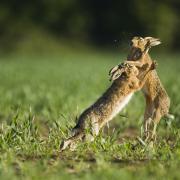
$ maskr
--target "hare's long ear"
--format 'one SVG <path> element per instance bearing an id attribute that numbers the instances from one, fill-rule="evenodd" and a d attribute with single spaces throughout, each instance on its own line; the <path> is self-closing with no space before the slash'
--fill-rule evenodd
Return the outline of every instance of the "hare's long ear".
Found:
<path id="1" fill-rule="evenodd" d="M 160 44 L 161 44 L 161 43 L 160 39 L 151 37 L 146 37 L 143 39 L 147 42 L 146 43 L 144 51 L 145 52 L 147 53 L 151 47 L 156 46 Z"/>
<path id="2" fill-rule="evenodd" d="M 151 37 L 146 37 L 144 38 L 146 42 L 147 40 L 147 43 L 150 47 L 160 45 L 158 44 L 162 44 L 161 43 L 160 39 Z"/>

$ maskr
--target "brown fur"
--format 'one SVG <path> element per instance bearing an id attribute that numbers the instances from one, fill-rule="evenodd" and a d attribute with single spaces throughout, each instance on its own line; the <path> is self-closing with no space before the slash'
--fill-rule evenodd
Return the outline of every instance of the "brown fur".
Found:
<path id="1" fill-rule="evenodd" d="M 63 150 L 68 146 L 69 146 L 73 145 L 76 141 L 81 139 L 81 140 L 85 138 L 86 132 L 85 132 L 89 127 L 90 129 L 90 140 L 93 140 L 94 135 L 98 135 L 100 129 L 109 121 L 113 118 L 116 113 L 115 111 L 117 106 L 122 102 L 123 102 L 126 97 L 132 93 L 142 88 L 150 71 L 155 68 L 154 63 L 150 63 L 153 65 L 151 67 L 144 72 L 140 79 L 136 77 L 139 75 L 139 70 L 133 65 L 125 65 L 123 69 L 124 73 L 121 77 L 117 78 L 101 97 L 92 105 L 83 112 L 80 116 L 78 120 L 77 125 L 73 128 L 72 132 L 72 136 L 66 140 L 62 142 L 61 146 L 61 150 Z"/>
<path id="2" fill-rule="evenodd" d="M 169 111 L 170 104 L 170 100 L 157 74 L 156 70 L 154 70 L 147 74 L 147 79 L 142 89 L 143 92 L 146 100 L 146 107 L 144 117 L 144 134 L 145 140 L 150 140 L 155 138 L 157 125 L 162 117 L 168 115 Z M 149 37 L 141 38 L 143 37 L 133 37 L 130 52 L 127 58 L 127 63 L 128 61 L 132 62 L 141 61 L 143 65 L 148 66 L 152 63 L 152 60 L 148 53 L 149 49 L 153 46 L 155 46 L 161 43 L 160 40 L 155 38 Z M 143 70 L 142 71 L 140 67 L 139 70 L 139 78 L 141 77 Z M 117 68 L 117 72 L 117 74 L 119 70 Z"/>

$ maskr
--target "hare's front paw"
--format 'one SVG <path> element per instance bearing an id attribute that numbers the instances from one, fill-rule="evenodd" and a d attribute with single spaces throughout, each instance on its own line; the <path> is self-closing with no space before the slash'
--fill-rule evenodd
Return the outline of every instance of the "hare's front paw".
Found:
<path id="1" fill-rule="evenodd" d="M 119 65 L 118 65 L 114 66 L 114 67 L 110 69 L 109 74 L 111 77 L 113 73 L 119 69 Z"/>
<path id="2" fill-rule="evenodd" d="M 110 72 L 109 70 L 110 81 L 113 81 L 120 77 L 124 71 L 124 68 L 128 66 L 128 64 L 126 63 L 121 63 L 121 64 L 114 66 L 116 67 L 111 68 Z"/>
<path id="3" fill-rule="evenodd" d="M 157 68 L 158 64 L 158 63 L 154 60 L 151 65 L 150 70 L 153 70 Z"/>
<path id="4" fill-rule="evenodd" d="M 110 81 L 113 81 L 117 79 L 121 76 L 124 71 L 122 69 L 118 69 L 110 75 Z"/>

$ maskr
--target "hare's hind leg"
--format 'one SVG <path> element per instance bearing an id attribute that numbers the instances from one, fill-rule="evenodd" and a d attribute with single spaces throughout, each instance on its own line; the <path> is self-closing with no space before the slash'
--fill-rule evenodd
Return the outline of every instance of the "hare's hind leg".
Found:
<path id="1" fill-rule="evenodd" d="M 96 118 L 95 117 L 93 122 L 92 120 L 90 131 L 90 133 L 86 134 L 85 139 L 86 141 L 90 142 L 94 141 L 95 137 L 99 134 L 100 126 L 99 128 L 99 124 L 100 123 L 96 122 Z"/>
<path id="2" fill-rule="evenodd" d="M 92 125 L 92 134 L 96 136 L 99 134 L 100 126 L 99 128 L 99 123 L 98 122 L 94 122 Z"/>
<path id="3" fill-rule="evenodd" d="M 144 133 L 145 131 L 145 141 L 155 141 L 156 139 L 156 132 L 157 126 L 162 116 L 162 115 L 159 108 L 158 109 L 154 109 L 154 112 L 152 116 L 145 120 Z"/>
<path id="4" fill-rule="evenodd" d="M 150 126 L 152 121 L 153 115 L 153 108 L 154 110 L 153 106 L 154 107 L 153 103 L 149 97 L 147 95 L 146 100 L 146 106 L 144 116 L 144 117 L 143 131 L 144 129 L 143 138 L 144 139 L 147 141 L 149 139 L 150 135 Z"/>
<path id="5" fill-rule="evenodd" d="M 156 108 L 158 109 L 155 109 L 153 116 L 153 120 L 152 118 L 153 122 L 152 120 L 153 124 L 151 125 L 153 125 L 151 131 L 152 132 L 151 136 L 151 140 L 156 140 L 156 132 L 157 126 L 160 121 L 162 116 L 160 108 Z"/>

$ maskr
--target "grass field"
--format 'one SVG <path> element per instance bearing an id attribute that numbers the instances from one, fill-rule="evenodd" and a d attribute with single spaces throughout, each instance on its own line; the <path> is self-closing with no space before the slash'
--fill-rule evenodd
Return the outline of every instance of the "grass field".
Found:
<path id="1" fill-rule="evenodd" d="M 62 139 L 67 136 L 68 129 L 75 125 L 75 119 L 80 113 L 100 96 L 110 84 L 108 80 L 108 70 L 117 63 L 122 62 L 125 57 L 117 53 L 97 52 L 88 49 L 77 52 L 75 50 L 70 53 L 67 51 L 62 51 L 55 55 L 14 55 L 0 58 L 0 154 L 0 179 L 71 179 L 136 179 L 180 179 L 180 173 L 179 169 L 180 165 L 180 80 L 179 76 L 180 64 L 180 55 L 153 55 L 159 65 L 157 70 L 168 93 L 171 98 L 171 113 L 175 115 L 175 119 L 171 121 L 163 119 L 160 124 L 158 130 L 158 137 L 157 144 L 152 148 L 146 147 L 140 144 L 135 146 L 138 142 L 135 138 L 140 135 L 140 131 L 142 123 L 145 102 L 142 93 L 138 92 L 126 108 L 110 123 L 110 127 L 105 129 L 96 139 L 94 143 L 88 143 L 80 144 L 75 152 L 66 151 L 62 153 L 59 152 L 59 146 Z"/>

